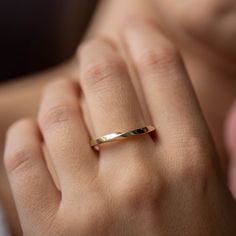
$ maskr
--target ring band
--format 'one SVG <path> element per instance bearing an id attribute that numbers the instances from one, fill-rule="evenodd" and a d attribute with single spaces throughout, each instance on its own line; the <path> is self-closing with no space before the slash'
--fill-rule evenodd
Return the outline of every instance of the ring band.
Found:
<path id="1" fill-rule="evenodd" d="M 146 126 L 142 128 L 140 128 L 126 132 L 116 132 L 105 135 L 97 138 L 93 140 L 92 139 L 90 143 L 91 147 L 99 146 L 98 145 L 106 143 L 111 142 L 122 140 L 135 136 L 144 135 L 152 132 L 156 130 L 155 127 L 151 126 Z"/>

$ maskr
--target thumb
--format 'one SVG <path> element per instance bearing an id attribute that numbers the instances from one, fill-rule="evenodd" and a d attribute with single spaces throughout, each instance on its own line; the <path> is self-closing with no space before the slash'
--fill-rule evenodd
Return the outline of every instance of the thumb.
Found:
<path id="1" fill-rule="evenodd" d="M 229 155 L 228 177 L 228 182 L 231 192 L 235 199 L 236 199 L 236 102 L 235 102 L 228 116 L 228 118 L 226 122 L 225 139 L 226 145 Z"/>

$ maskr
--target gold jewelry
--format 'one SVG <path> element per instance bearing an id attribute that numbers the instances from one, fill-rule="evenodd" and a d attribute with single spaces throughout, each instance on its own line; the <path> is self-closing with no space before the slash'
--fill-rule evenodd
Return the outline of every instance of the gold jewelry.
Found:
<path id="1" fill-rule="evenodd" d="M 152 132 L 156 130 L 155 127 L 151 126 L 146 126 L 142 128 L 140 128 L 126 132 L 116 132 L 105 135 L 97 138 L 93 140 L 92 139 L 90 143 L 91 147 L 99 146 L 98 145 L 106 143 L 111 142 L 122 140 L 135 136 L 144 135 Z"/>

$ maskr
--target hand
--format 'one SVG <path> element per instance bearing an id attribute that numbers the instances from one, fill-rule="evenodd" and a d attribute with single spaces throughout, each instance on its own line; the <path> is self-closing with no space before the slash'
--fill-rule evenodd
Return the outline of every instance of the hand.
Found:
<path id="1" fill-rule="evenodd" d="M 236 20 L 236 2 L 233 0 L 199 0 L 191 1 L 159 0 L 151 0 L 157 5 L 156 9 L 158 12 L 159 22 L 166 31 L 172 35 L 179 43 L 183 47 L 191 51 L 195 55 L 200 56 L 202 60 L 208 64 L 211 63 L 222 69 L 233 70 L 235 74 L 236 46 L 235 47 L 236 36 L 235 32 Z"/>
<path id="2" fill-rule="evenodd" d="M 185 58 L 186 63 L 202 108 L 215 140 L 219 153 L 221 157 L 222 167 L 227 173 L 230 190 L 236 200 L 236 156 L 232 154 L 232 142 L 228 138 L 224 140 L 222 133 L 230 131 L 224 130 L 224 124 L 221 124 L 226 120 L 230 120 L 230 124 L 226 124 L 228 130 L 234 129 L 236 122 L 235 116 L 226 117 L 230 108 L 235 99 L 236 89 L 236 82 L 235 78 L 236 72 L 235 62 L 236 58 L 236 48 L 235 44 L 236 38 L 236 2 L 233 0 L 202 0 L 184 1 L 162 0 L 151 0 L 156 6 L 158 21 L 161 26 L 187 55 Z M 220 105 L 214 107 L 214 102 Z M 232 155 L 226 155 L 227 152 Z M 228 147 L 228 150 L 224 147 Z M 235 141 L 234 146 L 236 147 Z"/>
<path id="3" fill-rule="evenodd" d="M 80 47 L 80 82 L 88 108 L 93 129 L 88 132 L 82 110 L 79 105 L 81 95 L 77 84 L 68 80 L 57 82 L 48 86 L 44 93 L 39 114 L 39 123 L 28 119 L 20 121 L 11 127 L 8 133 L 5 155 L 5 163 L 23 229 L 24 235 L 138 235 L 194 235 L 236 235 L 235 217 L 236 213 L 235 203 L 232 199 L 222 178 L 214 146 L 203 118 L 187 74 L 180 57 L 173 47 L 152 25 L 144 24 L 137 27 L 127 27 L 124 34 L 125 42 L 138 73 L 150 116 L 143 112 L 138 102 L 137 96 L 125 64 L 113 44 L 103 39 L 95 39 Z M 144 126 L 149 122 L 157 128 L 157 138 L 148 135 L 100 146 L 100 151 L 96 152 L 89 146 L 90 136 L 100 136 L 115 131 L 126 131 Z M 50 172 L 47 167 L 42 149 L 43 142 L 50 154 Z M 56 178 L 51 175 L 54 170 Z"/>

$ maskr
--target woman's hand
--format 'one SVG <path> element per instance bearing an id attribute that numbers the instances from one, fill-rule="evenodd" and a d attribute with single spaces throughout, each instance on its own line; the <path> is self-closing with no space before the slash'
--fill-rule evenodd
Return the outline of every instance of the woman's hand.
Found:
<path id="1" fill-rule="evenodd" d="M 151 25 L 143 24 L 138 27 L 134 25 L 126 28 L 124 35 L 124 41 L 136 68 L 149 114 L 144 113 L 138 101 L 137 96 L 126 66 L 113 44 L 103 39 L 95 39 L 81 46 L 79 55 L 80 59 L 80 81 L 84 97 L 88 107 L 88 112 L 84 113 L 80 107 L 81 95 L 78 85 L 74 82 L 66 80 L 50 84 L 45 90 L 40 109 L 38 123 L 31 120 L 20 121 L 11 127 L 8 133 L 5 154 L 5 163 L 23 229 L 25 235 L 149 235 L 221 235 L 236 235 L 235 221 L 236 211 L 235 205 L 222 179 L 214 146 L 203 118 L 187 74 L 180 57 L 173 46 Z M 90 147 L 90 137 L 99 136 L 116 131 L 128 131 L 151 124 L 157 128 L 156 137 L 147 135 L 128 139 L 124 141 L 101 145 L 98 153 Z M 42 148 L 42 142 L 51 156 L 47 162 L 50 170 L 48 170 Z M 91 118 L 92 129 L 88 130 L 84 116 Z"/>
<path id="2" fill-rule="evenodd" d="M 198 0 L 186 1 L 164 0 L 151 0 L 156 6 L 156 15 L 159 19 L 158 23 L 171 37 L 174 42 L 178 44 L 184 54 L 186 64 L 192 80 L 202 108 L 214 138 L 218 150 L 221 157 L 222 167 L 225 171 L 227 176 L 230 189 L 236 200 L 236 155 L 232 154 L 232 143 L 231 138 L 227 138 L 223 137 L 222 133 L 234 133 L 233 140 L 236 140 L 235 132 L 229 130 L 235 130 L 236 122 L 235 115 L 228 114 L 230 110 L 235 110 L 232 106 L 236 99 L 236 69 L 235 65 L 236 57 L 236 1 L 232 0 Z M 236 147 L 236 142 L 234 141 L 233 146 Z M 219 105 L 214 107 L 214 103 Z"/>
<path id="3" fill-rule="evenodd" d="M 204 0 L 182 1 L 181 2 L 173 0 L 151 0 L 157 5 L 156 9 L 158 12 L 159 21 L 163 28 L 177 40 L 181 46 L 181 47 L 186 48 L 196 55 L 200 56 L 203 61 L 208 64 L 210 63 L 215 65 L 221 69 L 233 70 L 235 74 L 236 47 L 235 43 L 236 39 L 236 2 L 233 0 Z"/>

